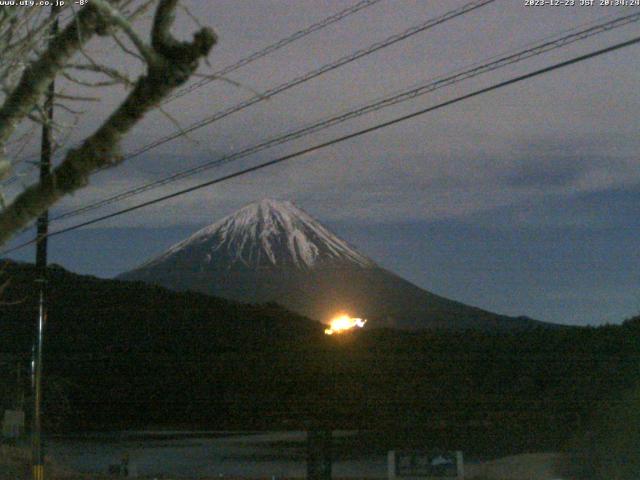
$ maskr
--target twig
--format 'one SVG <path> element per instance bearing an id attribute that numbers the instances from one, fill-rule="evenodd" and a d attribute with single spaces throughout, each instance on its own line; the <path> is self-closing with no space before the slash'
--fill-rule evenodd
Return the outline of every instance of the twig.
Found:
<path id="1" fill-rule="evenodd" d="M 207 56 L 217 39 L 213 31 L 207 28 L 197 31 L 191 42 L 179 42 L 170 33 L 177 0 L 160 0 L 154 19 L 151 37 L 151 45 L 154 51 L 154 61 L 148 65 L 147 73 L 137 80 L 133 89 L 122 103 L 101 126 L 78 147 L 70 150 L 61 163 L 47 179 L 26 189 L 4 210 L 0 212 L 0 245 L 7 241 L 12 234 L 22 228 L 63 197 L 85 186 L 91 173 L 97 170 L 120 163 L 123 159 L 119 152 L 120 141 L 142 118 L 147 112 L 157 107 L 174 89 L 183 84 L 196 71 L 200 59 Z"/>
<path id="2" fill-rule="evenodd" d="M 92 0 L 92 4 L 108 17 L 125 32 L 128 37 L 134 44 L 140 53 L 149 64 L 154 64 L 157 60 L 156 53 L 137 35 L 128 19 L 126 18 L 116 9 L 109 3 L 103 0 Z"/>

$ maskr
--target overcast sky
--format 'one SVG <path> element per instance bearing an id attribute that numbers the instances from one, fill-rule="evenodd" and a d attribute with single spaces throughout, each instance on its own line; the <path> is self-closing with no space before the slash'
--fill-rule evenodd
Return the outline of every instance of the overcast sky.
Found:
<path id="1" fill-rule="evenodd" d="M 440 295 L 498 312 L 569 324 L 617 323 L 640 312 L 639 252 L 640 176 L 639 164 L 640 47 L 633 46 L 534 79 L 519 83 L 270 168 L 50 240 L 50 259 L 74 271 L 109 277 L 136 266 L 189 234 L 252 201 L 267 197 L 291 200 L 383 266 Z M 525 6 L 525 0 L 500 0 L 361 59 L 148 152 L 118 168 L 94 175 L 88 188 L 61 203 L 52 214 L 69 210 L 171 173 L 249 147 L 261 141 L 503 54 L 512 53 L 568 30 L 639 11 L 639 7 Z M 241 86 L 217 80 L 164 106 L 170 118 L 158 112 L 149 115 L 123 143 L 125 153 L 175 130 L 174 120 L 186 126 L 293 78 L 467 3 L 459 0 L 384 0 L 228 75 Z M 201 73 L 210 73 L 357 2 L 308 0 L 219 0 L 208 2 L 182 0 L 199 22 L 213 27 L 221 38 Z M 52 230 L 105 213 L 409 113 L 494 83 L 640 35 L 639 22 L 420 97 L 147 193 L 102 210 L 54 224 Z M 118 88 L 102 92 L 102 103 L 91 105 L 69 141 L 70 145 L 95 128 L 125 93 Z M 102 40 L 89 46 L 96 57 L 136 72 L 135 62 L 121 57 Z M 181 10 L 175 30 L 183 38 L 198 27 Z M 33 249 L 25 249 L 13 258 L 33 259 Z"/>

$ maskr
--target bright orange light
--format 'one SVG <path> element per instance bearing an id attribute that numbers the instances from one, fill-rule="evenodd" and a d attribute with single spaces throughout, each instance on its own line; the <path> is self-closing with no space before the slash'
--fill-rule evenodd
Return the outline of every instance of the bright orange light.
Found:
<path id="1" fill-rule="evenodd" d="M 325 329 L 324 333 L 327 335 L 332 335 L 335 333 L 343 333 L 351 330 L 355 328 L 362 328 L 367 321 L 359 318 L 353 318 L 346 314 L 341 314 L 331 320 L 329 328 Z"/>

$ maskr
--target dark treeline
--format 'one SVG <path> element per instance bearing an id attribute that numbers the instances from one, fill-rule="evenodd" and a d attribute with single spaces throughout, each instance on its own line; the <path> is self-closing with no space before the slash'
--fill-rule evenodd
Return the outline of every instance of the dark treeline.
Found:
<path id="1" fill-rule="evenodd" d="M 45 417 L 50 431 L 152 427 L 156 426 L 215 429 L 299 429 L 313 425 L 383 431 L 381 449 L 397 441 L 420 444 L 426 438 L 442 446 L 479 450 L 480 455 L 499 455 L 522 451 L 556 450 L 572 443 L 578 436 L 590 432 L 601 415 L 620 406 L 640 380 L 640 320 L 629 320 L 622 325 L 593 328 L 540 328 L 524 332 L 436 331 L 408 332 L 380 329 L 367 329 L 343 336 L 324 336 L 323 326 L 273 305 L 244 305 L 192 293 L 176 293 L 157 287 L 76 275 L 55 267 L 50 269 L 50 314 L 45 347 Z M 10 280 L 0 307 L 0 347 L 4 404 L 10 402 L 15 390 L 15 362 L 20 361 L 26 372 L 36 315 L 33 266 L 7 262 L 3 277 Z M 376 442 L 367 441 L 368 448 L 377 448 Z"/>

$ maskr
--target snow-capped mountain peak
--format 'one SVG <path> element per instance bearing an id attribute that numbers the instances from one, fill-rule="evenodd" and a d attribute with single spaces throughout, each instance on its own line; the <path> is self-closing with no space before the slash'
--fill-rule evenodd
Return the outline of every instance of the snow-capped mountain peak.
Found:
<path id="1" fill-rule="evenodd" d="M 192 262 L 205 263 L 218 268 L 223 265 L 228 268 L 294 267 L 298 269 L 311 269 L 319 266 L 346 263 L 366 268 L 375 266 L 374 262 L 363 255 L 328 230 L 306 213 L 290 202 L 270 199 L 265 199 L 246 206 L 215 223 L 197 232 L 189 238 L 175 245 L 160 256 L 139 268 L 156 265 L 176 256 L 188 256 Z"/>
<path id="2" fill-rule="evenodd" d="M 340 312 L 371 320 L 371 325 L 413 328 L 515 328 L 539 325 L 535 321 L 512 319 L 444 298 L 424 290 L 380 267 L 332 233 L 306 213 L 287 201 L 263 200 L 247 206 L 196 233 L 148 263 L 119 276 L 120 280 L 145 282 L 164 286 L 174 290 L 190 290 L 232 300 L 254 303 L 275 302 L 310 318 L 325 322 Z"/>

